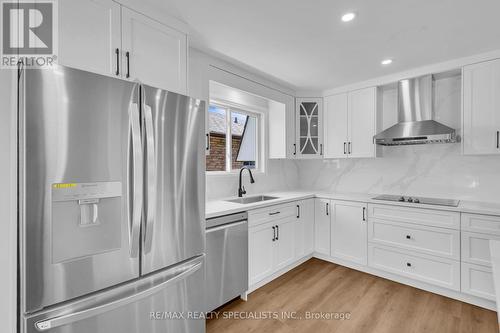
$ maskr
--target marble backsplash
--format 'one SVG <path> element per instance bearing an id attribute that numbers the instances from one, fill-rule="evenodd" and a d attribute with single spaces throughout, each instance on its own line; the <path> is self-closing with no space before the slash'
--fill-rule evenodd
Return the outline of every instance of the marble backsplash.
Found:
<path id="1" fill-rule="evenodd" d="M 299 171 L 298 162 L 293 160 L 267 160 L 266 173 L 254 173 L 255 183 L 250 185 L 249 176 L 245 170 L 243 177 L 243 184 L 245 187 L 248 195 L 267 192 L 280 191 L 297 190 L 299 186 Z M 229 175 L 207 175 L 206 180 L 206 200 L 213 200 L 221 198 L 237 196 L 239 177 L 238 173 Z"/>
<path id="2" fill-rule="evenodd" d="M 303 189 L 337 192 L 408 195 L 492 202 L 500 202 L 500 156 L 461 156 L 460 144 L 429 144 L 425 145 L 382 147 L 382 157 L 370 159 L 308 160 L 300 161 L 299 187 Z"/>

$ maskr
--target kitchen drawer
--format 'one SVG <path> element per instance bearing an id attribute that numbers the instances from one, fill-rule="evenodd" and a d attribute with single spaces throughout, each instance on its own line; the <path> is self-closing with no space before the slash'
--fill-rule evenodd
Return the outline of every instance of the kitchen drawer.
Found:
<path id="1" fill-rule="evenodd" d="M 492 239 L 496 240 L 500 240 L 500 236 L 494 235 L 490 235 L 465 231 L 462 231 L 462 261 L 474 264 L 477 264 L 491 266 L 490 248 L 489 241 Z"/>
<path id="2" fill-rule="evenodd" d="M 463 213 L 461 216 L 461 224 L 462 230 L 489 234 L 500 235 L 500 216 L 481 215 L 475 214 L 471 214 Z"/>
<path id="3" fill-rule="evenodd" d="M 496 297 L 494 285 L 494 280 L 492 270 L 491 268 L 483 266 L 465 263 L 462 263 L 461 272 L 461 291 L 464 293 L 476 296 L 490 300 L 495 301 Z"/>
<path id="4" fill-rule="evenodd" d="M 440 256 L 456 260 L 460 260 L 460 232 L 456 230 L 400 223 L 372 218 L 368 220 L 368 238 L 370 242 L 390 246 L 395 246 L 410 250 L 420 251 L 427 254 Z"/>
<path id="5" fill-rule="evenodd" d="M 369 255 L 368 262 L 369 266 L 378 269 L 428 283 L 459 291 L 460 289 L 460 262 L 453 260 L 426 255 L 409 252 L 395 248 L 369 244 Z"/>
<path id="6" fill-rule="evenodd" d="M 368 213 L 369 218 L 374 218 L 404 223 L 408 223 L 446 228 L 460 230 L 460 213 L 450 211 L 438 210 L 419 208 L 405 207 L 393 205 L 369 204 Z"/>
<path id="7" fill-rule="evenodd" d="M 297 206 L 298 202 L 288 203 L 279 205 L 275 205 L 258 209 L 252 210 L 248 212 L 248 221 L 249 227 L 255 226 L 280 219 L 293 216 L 296 217 L 298 216 L 298 210 Z"/>

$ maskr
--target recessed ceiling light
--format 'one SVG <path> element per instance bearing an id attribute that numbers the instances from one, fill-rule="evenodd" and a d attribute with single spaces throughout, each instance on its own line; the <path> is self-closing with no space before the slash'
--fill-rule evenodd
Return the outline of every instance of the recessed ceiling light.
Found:
<path id="1" fill-rule="evenodd" d="M 343 22 L 348 22 L 353 20 L 356 16 L 357 15 L 353 12 L 349 12 L 349 13 L 344 14 L 341 19 L 342 19 Z"/>
<path id="2" fill-rule="evenodd" d="M 391 59 L 385 59 L 381 61 L 381 64 L 384 65 L 389 65 L 394 61 Z"/>

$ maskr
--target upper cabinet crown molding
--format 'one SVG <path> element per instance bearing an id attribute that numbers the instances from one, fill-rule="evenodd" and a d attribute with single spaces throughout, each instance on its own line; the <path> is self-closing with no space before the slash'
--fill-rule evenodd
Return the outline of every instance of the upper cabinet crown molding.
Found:
<path id="1" fill-rule="evenodd" d="M 65 0 L 59 2 L 59 57 L 58 62 L 62 65 L 68 66 L 100 74 L 131 80 L 139 79 L 143 83 L 156 87 L 180 93 L 187 94 L 187 58 L 188 38 L 187 34 L 163 24 L 156 20 L 125 7 L 111 0 Z"/>
<path id="2" fill-rule="evenodd" d="M 489 61 L 463 67 L 463 138 L 462 142 L 463 153 L 467 155 L 494 154 L 500 154 L 500 59 Z"/>
<path id="3" fill-rule="evenodd" d="M 377 99 L 377 87 L 371 87 L 346 93 L 325 97 L 324 126 L 325 158 L 364 158 L 375 157 L 376 153 L 376 148 L 373 142 L 373 137 L 376 133 Z"/>

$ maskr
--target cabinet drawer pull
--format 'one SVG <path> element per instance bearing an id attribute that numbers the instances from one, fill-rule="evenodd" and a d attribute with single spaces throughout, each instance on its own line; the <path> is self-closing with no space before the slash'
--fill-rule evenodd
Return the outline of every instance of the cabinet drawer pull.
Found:
<path id="1" fill-rule="evenodd" d="M 273 231 L 273 237 L 272 241 L 274 242 L 276 239 L 276 231 L 275 226 L 272 227 Z"/>
<path id="2" fill-rule="evenodd" d="M 277 224 L 276 229 L 276 239 L 275 237 L 276 241 L 279 239 L 279 227 Z"/>
<path id="3" fill-rule="evenodd" d="M 280 214 L 280 211 L 276 211 L 278 212 L 269 213 L 269 215 L 275 215 Z"/>

